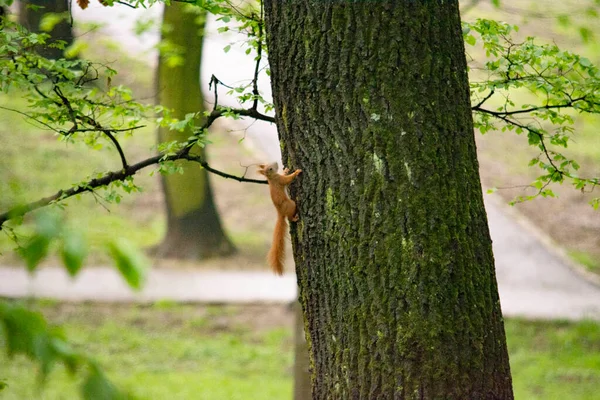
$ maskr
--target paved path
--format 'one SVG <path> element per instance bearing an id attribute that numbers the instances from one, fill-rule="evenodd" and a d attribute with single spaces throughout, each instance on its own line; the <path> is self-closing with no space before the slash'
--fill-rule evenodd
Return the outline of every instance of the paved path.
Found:
<path id="1" fill-rule="evenodd" d="M 29 276 L 22 267 L 0 267 L 0 296 L 50 298 L 69 301 L 148 302 L 167 300 L 186 302 L 221 303 L 284 303 L 294 301 L 296 297 L 296 287 L 295 276 L 290 274 L 279 278 L 268 272 L 240 272 L 177 270 L 159 269 L 150 271 L 146 285 L 141 292 L 134 292 L 127 287 L 114 268 L 104 267 L 87 268 L 74 280 L 68 277 L 62 268 L 43 268 L 35 276 Z M 495 206 L 488 201 L 487 206 L 494 246 L 497 274 L 502 307 L 505 315 L 547 319 L 580 319 L 587 318 L 600 320 L 600 289 L 584 279 L 570 268 L 555 254 L 546 247 L 535 232 L 498 210 L 504 208 Z"/>
<path id="2" fill-rule="evenodd" d="M 88 268 L 74 281 L 70 280 L 62 270 L 53 268 L 43 269 L 35 277 L 28 277 L 22 268 L 0 267 L 0 296 L 19 297 L 47 297 L 65 300 L 136 301 L 148 302 L 164 299 L 192 302 L 289 302 L 296 298 L 295 276 L 275 277 L 269 273 L 241 272 L 208 272 L 165 270 L 151 271 L 145 289 L 136 294 L 131 292 L 112 268 Z M 505 206 L 499 205 L 487 197 L 486 206 L 493 240 L 499 289 L 503 311 L 508 316 L 521 316 L 533 318 L 555 318 L 572 319 L 591 318 L 600 320 L 600 288 L 591 284 L 571 269 L 563 259 L 547 247 L 545 242 L 535 230 L 519 222 Z M 252 70 L 252 62 L 244 61 L 243 52 L 233 47 L 227 56 L 234 56 L 236 62 L 223 62 L 224 54 L 221 50 L 228 42 L 217 36 L 209 36 L 204 55 L 204 81 L 214 71 L 219 71 L 219 78 L 224 81 L 235 82 L 245 78 L 239 71 Z M 270 160 L 279 160 L 279 151 L 275 128 L 270 124 L 256 123 L 249 128 L 248 135 L 251 142 L 266 153 Z M 89 19 L 102 19 L 111 23 L 111 34 L 118 36 L 119 42 L 135 46 L 135 40 L 128 38 L 123 22 L 132 17 L 115 18 L 113 12 L 107 15 L 106 10 L 98 9 L 92 14 L 84 14 Z M 149 48 L 155 37 L 142 43 Z M 126 14 L 132 10 L 122 8 L 120 12 Z M 263 89 L 268 89 L 268 85 L 262 85 Z"/>

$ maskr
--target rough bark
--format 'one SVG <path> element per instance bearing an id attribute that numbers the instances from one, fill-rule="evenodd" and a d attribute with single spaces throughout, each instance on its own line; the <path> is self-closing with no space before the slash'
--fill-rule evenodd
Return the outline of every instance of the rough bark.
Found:
<path id="1" fill-rule="evenodd" d="M 165 238 L 158 251 L 160 256 L 184 259 L 198 259 L 231 254 L 236 250 L 225 234 L 214 201 L 208 173 L 196 163 L 180 162 L 184 164 L 185 174 L 173 174 L 163 177 L 163 185 L 167 209 L 167 232 Z M 159 59 L 157 83 L 159 104 L 175 110 L 174 117 L 184 118 L 186 114 L 202 111 L 204 106 L 199 77 L 201 61 L 204 22 L 199 25 L 197 20 L 204 21 L 204 15 L 186 11 L 186 5 L 174 3 L 164 10 L 163 22 L 168 28 L 163 31 L 163 39 L 183 51 L 184 63 L 175 67 L 167 65 L 165 56 Z M 179 132 L 171 131 L 166 128 L 159 128 L 159 142 L 178 140 L 184 141 L 191 135 L 190 131 Z M 192 152 L 206 158 L 204 149 L 196 148 Z"/>
<path id="2" fill-rule="evenodd" d="M 29 30 L 33 32 L 40 32 L 40 22 L 45 13 L 66 13 L 69 9 L 69 0 L 21 0 L 19 3 L 19 23 L 24 26 Z M 55 26 L 53 30 L 49 33 L 53 40 L 62 40 L 66 42 L 68 47 L 73 41 L 72 27 L 68 20 L 63 20 Z M 39 54 L 47 58 L 56 59 L 63 57 L 63 50 L 47 46 L 40 46 L 37 50 Z M 39 9 L 28 8 L 29 5 L 40 7 Z"/>
<path id="3" fill-rule="evenodd" d="M 323 399 L 513 399 L 512 386 L 491 245 L 478 172 L 465 59 L 457 1 L 386 2 L 266 0 L 265 13 L 273 91 L 285 165 L 305 171 L 290 188 L 299 208 L 300 221 L 292 224 L 292 242 L 313 367 L 313 398 Z"/>

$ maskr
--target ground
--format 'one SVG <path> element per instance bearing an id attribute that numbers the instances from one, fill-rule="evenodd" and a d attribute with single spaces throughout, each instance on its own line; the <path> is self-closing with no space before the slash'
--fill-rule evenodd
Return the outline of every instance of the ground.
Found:
<path id="1" fill-rule="evenodd" d="M 141 398 L 185 400 L 192 399 L 222 400 L 251 399 L 277 400 L 291 398 L 293 375 L 293 308 L 287 305 L 221 306 L 177 305 L 165 301 L 148 306 L 97 304 L 63 304 L 51 302 L 28 303 L 43 312 L 53 323 L 60 324 L 77 346 L 97 358 L 114 382 Z M 538 400 L 587 400 L 595 398 L 600 380 L 600 326 L 595 323 L 542 322 L 508 319 L 505 323 L 516 399 Z M 75 398 L 77 383 L 59 368 L 52 372 L 42 392 L 35 383 L 36 373 L 32 365 L 22 358 L 7 362 L 3 353 L 0 357 L 0 379 L 9 384 L 0 397 L 4 400 L 39 399 L 49 400 Z"/>

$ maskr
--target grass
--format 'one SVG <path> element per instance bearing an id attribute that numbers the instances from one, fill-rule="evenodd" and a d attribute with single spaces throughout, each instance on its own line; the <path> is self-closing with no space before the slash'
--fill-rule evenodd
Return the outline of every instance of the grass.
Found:
<path id="1" fill-rule="evenodd" d="M 283 399 L 291 397 L 292 382 L 291 367 L 293 358 L 290 334 L 286 328 L 281 326 L 255 330 L 237 321 L 245 310 L 228 307 L 202 307 L 161 304 L 154 307 L 126 307 L 45 305 L 41 307 L 52 319 L 61 321 L 71 340 L 96 357 L 116 384 L 141 399 Z M 39 390 L 32 364 L 21 357 L 9 363 L 2 354 L 0 358 L 0 375 L 9 385 L 0 396 L 1 400 L 24 399 L 77 399 L 77 384 L 60 368 L 53 372 L 43 390 Z"/>
<path id="2" fill-rule="evenodd" d="M 599 273 L 600 275 L 600 259 L 594 255 L 583 251 L 572 250 L 567 253 L 571 258 L 577 262 L 582 265 L 588 270 L 592 272 Z"/>
<path id="3" fill-rule="evenodd" d="M 293 373 L 292 310 L 281 306 L 252 306 L 248 307 L 179 305 L 169 302 L 161 302 L 153 306 L 70 305 L 51 302 L 37 302 L 37 306 L 53 321 L 61 323 L 72 340 L 98 359 L 115 382 L 141 399 L 208 399 L 213 400 L 258 399 L 271 400 L 292 398 Z M 530 400 L 543 399 L 589 400 L 596 397 L 600 381 L 600 324 L 593 322 L 545 322 L 510 319 L 505 322 L 516 399 Z M 32 363 L 20 358 L 10 362 L 0 355 L 0 378 L 10 385 L 0 395 L 1 400 L 26 399 L 76 399 L 77 383 L 60 369 L 53 372 L 42 392 L 38 388 Z"/>
<path id="4" fill-rule="evenodd" d="M 598 387 L 600 387 L 600 324 L 591 321 L 577 323 L 561 322 L 547 322 L 516 320 L 506 320 L 506 328 L 515 395 L 515 399 L 534 400 L 538 399 L 551 400 L 585 400 L 598 398 Z"/>

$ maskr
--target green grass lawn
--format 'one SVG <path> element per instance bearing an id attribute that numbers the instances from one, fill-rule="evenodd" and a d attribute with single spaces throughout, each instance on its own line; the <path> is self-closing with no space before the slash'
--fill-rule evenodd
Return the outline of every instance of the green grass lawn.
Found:
<path id="1" fill-rule="evenodd" d="M 292 384 L 291 368 L 293 359 L 291 339 L 287 327 L 279 325 L 257 330 L 242 322 L 244 310 L 228 307 L 160 306 L 150 307 L 67 306 L 51 305 L 42 307 L 52 320 L 61 321 L 71 340 L 101 363 L 112 380 L 121 388 L 141 399 L 280 399 L 291 398 Z M 59 368 L 53 372 L 43 390 L 39 390 L 33 365 L 21 357 L 10 363 L 3 354 L 0 358 L 0 378 L 10 385 L 0 395 L 0 399 L 77 399 L 77 382 Z"/>
<path id="2" fill-rule="evenodd" d="M 167 303 L 153 307 L 49 304 L 43 305 L 37 304 L 51 320 L 62 324 L 73 341 L 98 359 L 115 383 L 142 399 L 207 399 L 211 400 L 258 399 L 291 399 L 293 379 L 293 340 L 291 331 L 292 311 L 284 307 L 226 307 L 178 306 Z M 538 322 L 509 319 L 506 325 L 516 399 L 576 399 L 587 400 L 597 398 L 600 385 L 600 325 L 596 323 Z M 77 382 L 59 369 L 53 372 L 43 390 L 38 389 L 34 367 L 26 360 L 18 358 L 10 362 L 1 354 L 0 359 L 0 377 L 10 385 L 0 395 L 1 400 L 26 399 L 77 399 Z"/>
<path id="3" fill-rule="evenodd" d="M 537 322 L 512 319 L 506 322 L 507 338 L 516 399 L 532 400 L 573 399 L 590 400 L 600 398 L 600 324 L 593 322 L 570 323 L 566 322 Z"/>

